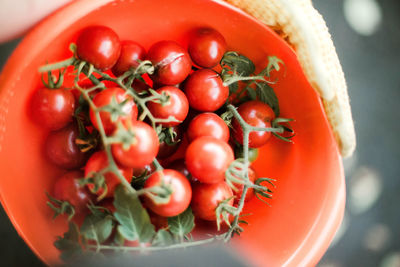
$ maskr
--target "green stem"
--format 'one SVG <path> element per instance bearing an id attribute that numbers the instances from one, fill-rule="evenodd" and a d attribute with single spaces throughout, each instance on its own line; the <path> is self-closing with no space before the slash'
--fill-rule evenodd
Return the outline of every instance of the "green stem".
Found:
<path id="1" fill-rule="evenodd" d="M 123 185 L 130 193 L 135 194 L 136 194 L 136 191 L 130 184 L 122 174 L 119 170 L 119 169 L 113 158 L 111 150 L 111 146 L 107 141 L 107 136 L 106 136 L 103 124 L 101 120 L 100 113 L 98 110 L 97 106 L 94 104 L 89 95 L 86 91 L 81 88 L 76 84 L 76 88 L 81 92 L 85 99 L 89 104 L 92 109 L 94 110 L 97 123 L 99 132 L 103 143 L 105 147 L 104 148 L 105 151 L 108 159 L 109 164 L 108 168 L 115 174 Z"/>
<path id="2" fill-rule="evenodd" d="M 86 247 L 91 249 L 95 249 L 99 248 L 101 250 L 110 250 L 131 251 L 158 251 L 174 249 L 185 248 L 201 245 L 208 244 L 213 242 L 222 240 L 223 239 L 223 235 L 217 235 L 211 238 L 195 241 L 179 243 L 163 247 L 154 246 L 146 247 L 133 247 L 123 246 L 101 245 L 87 245 Z"/>
<path id="3" fill-rule="evenodd" d="M 163 169 L 163 168 L 157 159 L 155 158 L 153 161 L 154 166 L 156 167 L 156 171 L 164 170 Z"/>
<path id="4" fill-rule="evenodd" d="M 248 81 L 261 80 L 265 82 L 269 82 L 268 81 L 264 79 L 266 78 L 263 76 L 249 76 L 245 77 L 239 76 L 232 76 L 232 77 L 225 80 L 224 80 L 223 84 L 224 86 L 228 86 L 236 82 L 243 81 Z"/>
<path id="5" fill-rule="evenodd" d="M 229 104 L 227 107 L 232 113 L 233 115 L 237 120 L 243 129 L 243 133 L 246 128 L 249 131 L 247 132 L 257 131 L 272 132 L 283 133 L 284 129 L 280 128 L 264 127 L 255 127 L 250 125 L 246 122 L 244 120 L 233 105 Z M 243 142 L 243 146 L 244 148 L 244 144 Z"/>
<path id="6" fill-rule="evenodd" d="M 147 117 L 149 118 L 152 124 L 153 128 L 155 128 L 157 123 L 169 122 L 174 121 L 174 120 L 170 118 L 164 119 L 155 118 L 151 113 L 147 107 L 146 104 L 149 100 L 150 101 L 157 99 L 156 97 L 150 96 L 145 98 L 141 98 L 134 90 L 129 90 L 129 88 L 124 84 L 122 79 L 120 79 L 122 76 L 118 78 L 114 78 L 110 76 L 95 69 L 94 72 L 95 72 L 99 74 L 105 79 L 109 81 L 115 82 L 119 86 L 126 91 L 129 91 L 131 96 L 133 97 L 137 105 L 141 107 L 142 111 L 142 113 L 140 117 L 139 116 L 139 120 L 143 120 Z"/>
<path id="7" fill-rule="evenodd" d="M 74 64 L 76 60 L 76 58 L 72 57 L 65 60 L 51 64 L 48 64 L 43 66 L 39 68 L 39 72 L 43 73 L 44 72 L 52 71 L 53 70 L 65 68 Z"/>

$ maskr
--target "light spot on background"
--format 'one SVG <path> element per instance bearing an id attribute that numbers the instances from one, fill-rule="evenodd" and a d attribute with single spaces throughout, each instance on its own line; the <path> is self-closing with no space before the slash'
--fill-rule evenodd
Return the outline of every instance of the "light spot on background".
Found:
<path id="1" fill-rule="evenodd" d="M 353 155 L 351 157 L 343 159 L 343 164 L 346 175 L 352 172 L 353 172 L 356 167 L 358 162 L 357 151 L 355 151 Z"/>
<path id="2" fill-rule="evenodd" d="M 344 14 L 347 21 L 353 30 L 357 32 L 359 35 L 369 36 L 375 33 L 381 24 L 382 20 L 382 10 L 379 4 L 376 0 L 344 0 Z"/>
<path id="3" fill-rule="evenodd" d="M 400 252 L 394 252 L 385 256 L 382 261 L 380 265 L 380 267 L 400 267 Z"/>
<path id="4" fill-rule="evenodd" d="M 363 242 L 363 246 L 368 250 L 377 252 L 381 251 L 388 245 L 390 238 L 391 232 L 387 225 L 381 224 L 377 224 L 367 229 L 364 238 Z"/>
<path id="5" fill-rule="evenodd" d="M 382 184 L 381 179 L 378 173 L 374 170 L 370 168 L 366 167 L 361 167 L 355 171 L 354 175 L 351 177 L 349 187 L 350 192 L 349 197 L 348 206 L 351 213 L 356 214 L 360 214 L 370 209 L 373 205 L 378 199 L 382 192 Z"/>

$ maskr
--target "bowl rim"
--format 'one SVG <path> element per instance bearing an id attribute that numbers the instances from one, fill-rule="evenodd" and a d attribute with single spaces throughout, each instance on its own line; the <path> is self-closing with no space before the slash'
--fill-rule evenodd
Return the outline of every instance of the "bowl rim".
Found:
<path id="1" fill-rule="evenodd" d="M 114 2 L 116 3 L 122 0 L 81 0 L 79 1 L 73 1 L 58 10 L 44 19 L 40 23 L 30 30 L 6 62 L 0 75 L 0 101 L 7 96 L 7 92 L 6 88 L 19 76 L 20 72 L 16 70 L 16 66 L 21 65 L 21 57 L 25 57 L 25 62 L 29 62 L 33 60 L 34 55 L 37 55 L 49 42 L 53 36 L 57 35 L 70 25 L 87 14 L 100 7 Z M 300 259 L 306 264 L 314 263 L 321 258 L 339 227 L 344 216 L 345 190 L 344 172 L 340 154 L 337 148 L 337 154 L 341 176 L 337 178 L 341 180 L 339 189 L 336 194 L 337 202 L 330 209 L 334 211 L 323 227 L 318 227 L 319 220 L 314 223 L 313 228 L 320 233 L 317 239 L 307 237 L 299 247 L 283 265 L 288 266 Z M 24 235 L 23 231 L 17 221 L 13 216 L 13 213 L 8 210 L 7 205 L 3 200 L 2 193 L 0 189 L 0 200 L 4 209 L 18 233 L 34 253 L 44 262 L 47 262 L 41 254 Z M 228 3 L 218 0 L 207 0 L 236 11 L 264 26 L 273 34 L 278 35 L 259 21 L 239 8 L 235 7 Z M 62 16 L 63 24 L 54 24 L 53 21 L 60 21 Z M 51 28 L 51 35 L 44 34 Z M 30 50 L 30 54 L 24 54 L 26 50 Z M 257 261 L 253 263 L 259 265 L 263 263 Z M 329 126 L 329 128 L 333 139 L 333 133 Z M 323 112 L 322 102 L 319 103 Z M 35 40 L 35 45 L 32 47 L 33 40 Z M 288 45 L 293 52 L 295 52 L 292 47 Z M 318 245 L 311 246 L 311 243 Z M 25 69 L 22 65 L 20 69 Z M 327 119 L 324 111 L 325 118 L 327 122 Z"/>

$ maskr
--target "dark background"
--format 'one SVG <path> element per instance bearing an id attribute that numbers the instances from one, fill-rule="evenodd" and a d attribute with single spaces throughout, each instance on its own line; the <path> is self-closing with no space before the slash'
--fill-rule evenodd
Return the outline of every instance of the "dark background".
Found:
<path id="1" fill-rule="evenodd" d="M 322 267 L 363 266 L 400 267 L 400 210 L 397 205 L 400 201 L 400 146 L 397 137 L 400 133 L 400 113 L 398 109 L 400 102 L 400 0 L 380 0 L 376 1 L 382 12 L 382 20 L 376 30 L 368 36 L 358 33 L 346 21 L 343 10 L 344 0 L 313 0 L 314 5 L 324 16 L 331 33 L 346 76 L 357 136 L 357 149 L 353 157 L 344 161 L 346 174 L 347 192 L 346 214 L 341 228 L 330 248 L 318 265 Z M 0 212 L 0 251 L 2 266 L 43 266 L 18 235 L 1 207 Z M 239 266 L 229 254 L 223 255 L 216 249 L 206 249 L 193 253 L 189 252 L 186 263 L 182 257 L 180 262 L 171 262 L 168 266 L 193 266 L 193 262 L 198 262 L 205 266 Z M 2 67 L 10 54 L 18 43 L 18 40 L 0 45 L 0 67 Z M 345 0 L 355 2 L 371 2 L 375 0 Z M 137 261 L 138 266 L 144 266 L 142 261 Z M 151 264 L 147 260 L 146 265 Z M 152 257 L 155 262 L 157 258 Z"/>

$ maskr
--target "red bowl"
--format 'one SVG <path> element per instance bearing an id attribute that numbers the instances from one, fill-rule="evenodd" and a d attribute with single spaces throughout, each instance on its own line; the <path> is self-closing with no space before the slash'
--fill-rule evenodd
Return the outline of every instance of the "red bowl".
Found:
<path id="1" fill-rule="evenodd" d="M 33 123 L 28 110 L 30 97 L 40 84 L 38 68 L 47 61 L 52 62 L 69 57 L 68 44 L 74 40 L 79 29 L 92 24 L 103 24 L 115 29 L 121 38 L 136 40 L 147 48 L 154 42 L 164 39 L 170 39 L 185 43 L 185 36 L 195 26 L 213 26 L 225 36 L 230 49 L 238 51 L 252 59 L 259 68 L 265 67 L 267 55 L 275 55 L 285 62 L 285 70 L 277 74 L 278 82 L 274 87 L 281 104 L 281 116 L 295 119 L 293 125 L 297 135 L 293 139 L 294 145 L 274 139 L 261 150 L 259 158 L 255 164 L 255 169 L 260 176 L 276 178 L 276 187 L 270 207 L 255 199 L 248 204 L 245 211 L 253 214 L 247 218 L 249 224 L 242 235 L 232 240 L 233 248 L 239 250 L 243 257 L 258 266 L 304 266 L 317 263 L 327 248 L 342 219 L 345 200 L 344 175 L 338 148 L 323 109 L 320 98 L 307 81 L 294 52 L 282 39 L 271 30 L 243 12 L 229 5 L 218 1 L 192 0 L 169 0 L 167 5 L 164 0 L 113 1 L 109 0 L 77 0 L 50 16 L 27 35 L 9 59 L 0 77 L 0 172 L 2 176 L 0 183 L 0 194 L 2 204 L 18 232 L 35 253 L 48 265 L 58 262 L 58 252 L 53 245 L 55 238 L 66 230 L 66 222 L 61 219 L 51 220 L 52 212 L 47 206 L 45 192 L 51 190 L 55 178 L 64 172 L 46 161 L 43 155 L 43 144 L 47 133 Z"/>

